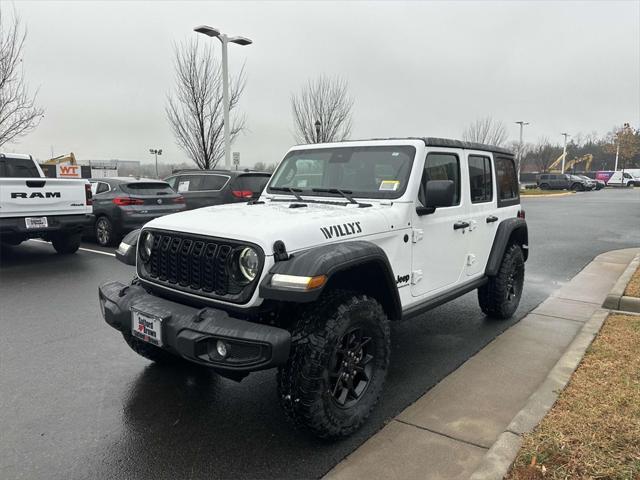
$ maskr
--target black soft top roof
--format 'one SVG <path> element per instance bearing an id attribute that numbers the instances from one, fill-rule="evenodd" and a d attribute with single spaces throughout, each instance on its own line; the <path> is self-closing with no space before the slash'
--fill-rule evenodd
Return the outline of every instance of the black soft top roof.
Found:
<path id="1" fill-rule="evenodd" d="M 473 150 L 485 151 L 513 156 L 513 152 L 505 148 L 497 146 L 477 143 L 459 140 L 433 137 L 393 137 L 389 138 L 376 138 L 353 140 L 346 140 L 349 141 L 357 141 L 394 140 L 420 140 L 424 142 L 426 146 L 457 148 Z"/>

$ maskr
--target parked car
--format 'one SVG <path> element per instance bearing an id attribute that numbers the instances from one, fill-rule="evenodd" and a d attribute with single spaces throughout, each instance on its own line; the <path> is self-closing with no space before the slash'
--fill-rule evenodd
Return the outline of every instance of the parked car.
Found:
<path id="1" fill-rule="evenodd" d="M 596 183 L 590 178 L 579 175 L 570 175 L 570 180 L 571 178 L 572 185 L 571 189 L 579 191 L 588 191 L 596 189 Z"/>
<path id="2" fill-rule="evenodd" d="M 113 281 L 99 286 L 100 308 L 106 322 L 115 328 L 132 350 L 151 361 L 206 366 L 237 381 L 257 371 L 277 367 L 277 398 L 291 423 L 324 438 L 346 437 L 361 427 L 378 402 L 390 364 L 392 322 L 412 318 L 475 289 L 481 311 L 491 318 L 508 319 L 515 313 L 522 295 L 529 244 L 527 226 L 521 205 L 514 156 L 506 149 L 462 141 L 433 138 L 394 139 L 294 146 L 279 165 L 263 195 L 253 201 L 199 209 L 154 220 L 123 240 L 116 258 L 138 269 L 132 284 Z"/>
<path id="3" fill-rule="evenodd" d="M 91 179 L 95 220 L 90 231 L 95 236 L 97 243 L 103 246 L 116 245 L 127 232 L 139 228 L 150 220 L 172 213 L 176 213 L 186 209 L 184 197 L 173 190 L 167 182 L 155 179 L 119 177 Z"/>
<path id="4" fill-rule="evenodd" d="M 599 180 L 595 180 L 588 177 L 584 175 L 575 175 L 580 178 L 581 178 L 591 185 L 592 185 L 592 189 L 599 190 L 603 189 L 606 185 L 603 181 Z"/>
<path id="5" fill-rule="evenodd" d="M 266 185 L 271 175 L 270 173 L 244 170 L 240 171 L 226 170 L 183 170 L 170 176 L 165 179 L 174 190 L 184 196 L 188 210 L 208 206 L 247 201 L 261 193 Z"/>
<path id="6" fill-rule="evenodd" d="M 583 191 L 588 189 L 586 182 L 578 177 L 567 174 L 540 174 L 537 179 L 537 184 L 540 189 L 545 190 L 560 190 L 565 189 L 579 191 Z"/>
<path id="7" fill-rule="evenodd" d="M 65 178 L 46 178 L 41 168 L 30 155 L 18 154 L 0 154 L 0 242 L 14 246 L 29 238 L 40 238 L 51 242 L 55 250 L 61 254 L 70 254 L 76 252 L 80 245 L 82 232 L 85 226 L 93 222 L 90 184 L 85 179 Z"/>

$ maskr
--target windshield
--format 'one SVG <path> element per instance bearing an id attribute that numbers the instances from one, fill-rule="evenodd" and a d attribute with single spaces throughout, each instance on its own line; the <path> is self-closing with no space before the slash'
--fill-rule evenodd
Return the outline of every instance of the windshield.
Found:
<path id="1" fill-rule="evenodd" d="M 326 148 L 309 150 L 290 151 L 283 160 L 274 174 L 267 190 L 270 193 L 281 193 L 277 189 L 292 188 L 304 195 L 327 196 L 341 194 L 315 191 L 313 189 L 338 189 L 351 194 L 355 197 L 392 199 L 400 197 L 406 189 L 415 153 L 414 146 L 397 146 L 349 147 Z"/>

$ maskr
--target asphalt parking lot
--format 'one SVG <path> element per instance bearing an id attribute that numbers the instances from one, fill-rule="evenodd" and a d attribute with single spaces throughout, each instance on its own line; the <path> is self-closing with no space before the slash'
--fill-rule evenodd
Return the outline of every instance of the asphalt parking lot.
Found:
<path id="1" fill-rule="evenodd" d="M 0 258 L 0 414 L 0 478 L 74 479 L 79 478 L 318 478 L 383 426 L 386 420 L 397 414 L 494 338 L 526 314 L 601 252 L 640 245 L 640 188 L 579 193 L 568 197 L 523 199 L 531 238 L 523 301 L 515 318 L 505 323 L 484 319 L 472 292 L 415 320 L 395 324 L 392 331 L 392 366 L 381 403 L 365 427 L 349 439 L 331 444 L 291 430 L 277 407 L 274 370 L 252 375 L 239 384 L 202 370 L 157 367 L 131 352 L 117 332 L 104 323 L 98 310 L 97 285 L 108 280 L 128 280 L 134 270 L 114 260 L 109 251 L 88 243 L 74 256 L 57 256 L 49 244 L 32 241 L 2 251 Z"/>

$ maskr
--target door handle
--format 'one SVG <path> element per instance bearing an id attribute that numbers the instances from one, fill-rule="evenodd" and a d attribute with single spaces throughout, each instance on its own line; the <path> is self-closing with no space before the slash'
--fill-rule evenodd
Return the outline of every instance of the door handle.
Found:
<path id="1" fill-rule="evenodd" d="M 486 218 L 486 223 L 492 223 L 498 221 L 498 217 L 492 215 Z"/>
<path id="2" fill-rule="evenodd" d="M 464 221 L 462 221 L 454 223 L 453 228 L 455 230 L 467 228 L 471 225 L 469 223 Z"/>

